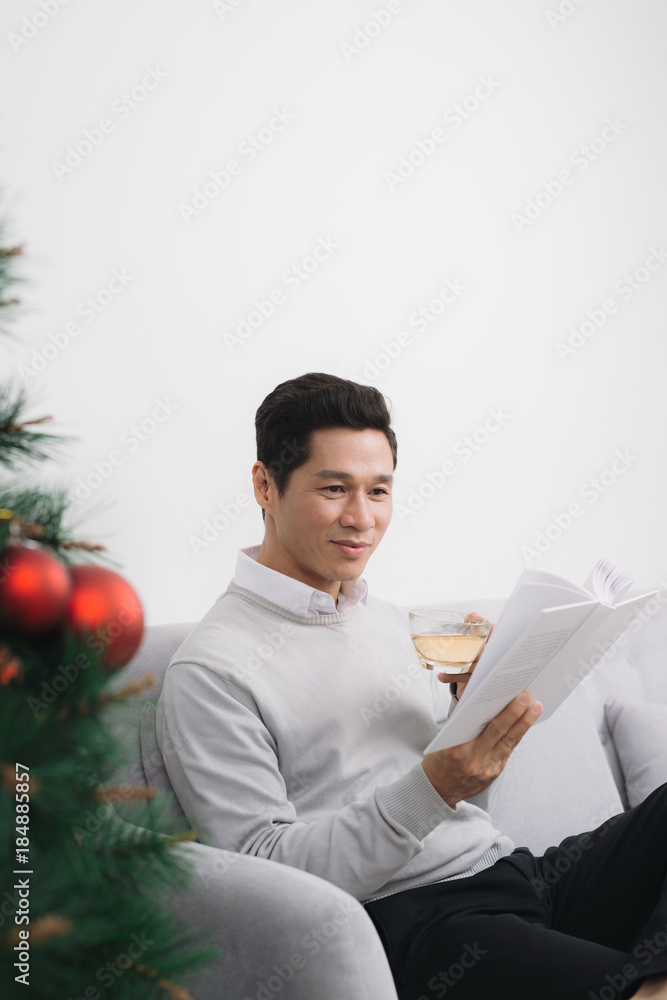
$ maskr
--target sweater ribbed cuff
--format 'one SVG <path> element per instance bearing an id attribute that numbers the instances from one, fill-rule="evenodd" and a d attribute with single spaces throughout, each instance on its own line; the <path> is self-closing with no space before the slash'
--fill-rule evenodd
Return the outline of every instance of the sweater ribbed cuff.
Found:
<path id="1" fill-rule="evenodd" d="M 417 763 L 405 775 L 388 785 L 380 786 L 375 793 L 379 804 L 393 822 L 405 828 L 421 841 L 444 820 L 457 814 L 457 808 L 452 808 L 445 803 L 429 780 L 421 763 Z"/>

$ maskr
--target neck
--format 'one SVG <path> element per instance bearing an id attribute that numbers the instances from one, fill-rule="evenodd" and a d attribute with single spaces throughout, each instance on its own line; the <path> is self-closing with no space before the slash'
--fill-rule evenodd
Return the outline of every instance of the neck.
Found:
<path id="1" fill-rule="evenodd" d="M 329 581 L 309 574 L 285 554 L 280 551 L 275 540 L 271 540 L 266 532 L 256 559 L 258 563 L 299 581 L 307 585 L 331 595 L 336 604 L 340 591 L 341 581 Z"/>

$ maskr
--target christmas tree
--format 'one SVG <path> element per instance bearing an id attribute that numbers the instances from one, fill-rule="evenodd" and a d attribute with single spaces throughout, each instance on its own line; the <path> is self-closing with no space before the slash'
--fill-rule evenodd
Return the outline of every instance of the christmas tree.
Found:
<path id="1" fill-rule="evenodd" d="M 150 788 L 110 787 L 109 783 L 123 756 L 108 724 L 110 712 L 130 710 L 141 685 L 111 685 L 111 678 L 130 660 L 141 642 L 144 615 L 136 592 L 118 573 L 93 561 L 104 559 L 102 547 L 73 537 L 67 522 L 67 490 L 24 481 L 25 470 L 55 455 L 64 439 L 45 430 L 49 417 L 26 418 L 27 399 L 22 387 L 0 386 L 0 996 L 5 1000 L 26 996 L 26 984 L 38 1000 L 161 998 L 187 1000 L 189 995 L 178 983 L 178 978 L 214 956 L 212 949 L 203 950 L 155 900 L 160 890 L 186 888 L 191 873 L 176 842 L 195 838 L 192 831 L 173 828 L 163 804 Z M 7 245 L 0 228 L 0 333 L 9 344 L 8 328 L 18 303 L 11 293 L 22 248 Z"/>

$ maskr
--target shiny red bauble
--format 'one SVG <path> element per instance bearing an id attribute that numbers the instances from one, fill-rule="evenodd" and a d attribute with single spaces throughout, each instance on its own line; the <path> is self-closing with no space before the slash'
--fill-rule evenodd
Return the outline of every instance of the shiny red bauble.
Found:
<path id="1" fill-rule="evenodd" d="M 136 592 L 120 575 L 104 567 L 89 565 L 81 565 L 70 568 L 72 588 L 67 609 L 67 623 L 76 636 L 85 640 L 91 650 L 102 653 L 102 663 L 112 671 L 127 664 L 140 645 L 144 624 L 143 610 Z"/>
<path id="2" fill-rule="evenodd" d="M 46 550 L 10 543 L 0 553 L 0 627 L 13 634 L 25 637 L 35 637 L 47 632 L 61 622 L 66 612 L 71 589 L 70 575 L 64 565 Z"/>

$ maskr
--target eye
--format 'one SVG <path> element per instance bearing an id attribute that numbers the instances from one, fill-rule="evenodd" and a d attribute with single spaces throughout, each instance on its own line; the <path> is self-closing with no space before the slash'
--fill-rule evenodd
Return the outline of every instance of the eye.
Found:
<path id="1" fill-rule="evenodd" d="M 345 487 L 339 484 L 333 484 L 322 488 L 323 490 L 332 492 L 335 491 L 344 491 Z M 376 487 L 371 490 L 371 493 L 376 494 L 385 495 L 390 496 L 389 492 L 386 488 L 382 487 Z M 340 493 L 336 494 L 340 496 Z"/>

